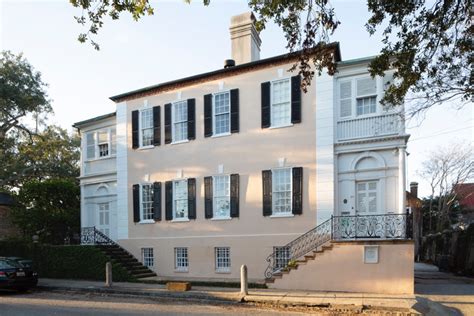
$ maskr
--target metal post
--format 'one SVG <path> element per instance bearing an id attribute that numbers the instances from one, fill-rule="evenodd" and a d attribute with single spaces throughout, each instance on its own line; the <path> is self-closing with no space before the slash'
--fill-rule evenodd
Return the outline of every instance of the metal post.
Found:
<path id="1" fill-rule="evenodd" d="M 246 265 L 242 265 L 241 268 L 241 295 L 243 296 L 248 295 L 248 284 L 247 271 L 247 267 Z"/>
<path id="2" fill-rule="evenodd" d="M 107 287 L 111 287 L 112 285 L 112 266 L 111 262 L 107 262 L 106 265 L 106 279 L 105 286 Z"/>

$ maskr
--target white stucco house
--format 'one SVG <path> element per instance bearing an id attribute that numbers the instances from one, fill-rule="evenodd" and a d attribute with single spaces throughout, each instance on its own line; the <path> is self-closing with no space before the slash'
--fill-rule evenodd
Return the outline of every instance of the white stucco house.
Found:
<path id="1" fill-rule="evenodd" d="M 338 71 L 334 76 L 323 74 L 314 78 L 306 94 L 301 91 L 299 74 L 288 70 L 297 61 L 298 53 L 260 59 L 260 37 L 254 26 L 255 19 L 251 13 L 231 18 L 232 61 L 226 61 L 224 68 L 112 96 L 117 112 L 75 123 L 82 136 L 81 191 L 81 221 L 84 243 L 94 243 L 98 233 L 101 241 L 124 249 L 163 279 L 234 281 L 238 279 L 240 266 L 245 263 L 249 268 L 249 278 L 256 282 L 266 282 L 269 287 L 360 292 L 413 293 L 413 243 L 410 239 L 410 217 L 405 208 L 405 164 L 407 139 L 402 108 L 385 109 L 379 102 L 393 79 L 393 70 L 382 77 L 371 78 L 367 69 L 372 57 L 343 61 L 338 43 L 330 44 Z"/>

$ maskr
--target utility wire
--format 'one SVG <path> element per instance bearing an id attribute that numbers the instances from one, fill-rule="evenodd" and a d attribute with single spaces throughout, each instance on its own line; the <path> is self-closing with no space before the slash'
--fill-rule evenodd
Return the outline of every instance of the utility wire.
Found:
<path id="1" fill-rule="evenodd" d="M 469 126 L 467 127 L 461 128 L 449 131 L 448 131 L 441 133 L 434 134 L 427 136 L 419 137 L 408 141 L 411 142 L 419 140 L 433 137 L 437 136 L 451 133 L 462 130 L 474 128 L 474 126 Z"/>

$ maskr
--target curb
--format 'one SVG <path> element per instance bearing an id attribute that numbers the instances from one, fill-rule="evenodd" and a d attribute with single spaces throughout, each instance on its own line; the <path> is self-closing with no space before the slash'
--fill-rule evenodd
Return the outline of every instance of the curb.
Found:
<path id="1" fill-rule="evenodd" d="M 399 315 L 421 315 L 412 309 L 396 307 L 346 304 L 316 303 L 297 301 L 291 301 L 283 299 L 273 300 L 259 298 L 255 298 L 251 295 L 243 296 L 237 292 L 226 297 L 222 297 L 208 294 L 201 292 L 176 292 L 162 291 L 158 292 L 138 291 L 125 289 L 98 287 L 75 287 L 42 285 L 38 285 L 35 289 L 49 291 L 57 291 L 79 293 L 91 293 L 102 294 L 123 295 L 136 297 L 149 298 L 178 299 L 195 302 L 218 304 L 244 304 L 248 303 L 252 304 L 270 306 L 281 308 L 291 307 L 310 308 L 336 312 L 336 311 L 345 312 L 351 311 L 358 313 L 365 311 L 379 311 L 381 315 L 385 314 L 396 313 Z"/>

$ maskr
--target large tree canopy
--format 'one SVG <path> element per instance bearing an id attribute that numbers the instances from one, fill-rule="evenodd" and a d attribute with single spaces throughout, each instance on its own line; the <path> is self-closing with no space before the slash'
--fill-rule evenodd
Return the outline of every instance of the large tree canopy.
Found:
<path id="1" fill-rule="evenodd" d="M 442 102 L 453 101 L 460 107 L 474 100 L 472 76 L 473 42 L 474 28 L 471 24 L 471 16 L 472 0 L 407 0 L 393 1 L 367 0 L 368 10 L 372 15 L 366 24 L 367 31 L 372 35 L 381 28 L 383 33 L 383 47 L 379 55 L 370 65 L 371 75 L 381 75 L 388 69 L 395 68 L 394 81 L 387 91 L 381 103 L 387 106 L 396 106 L 408 101 L 408 115 L 414 115 Z M 336 18 L 336 13 L 328 0 L 275 0 L 271 1 L 249 0 L 248 5 L 258 16 L 257 28 L 262 31 L 268 21 L 273 21 L 282 28 L 287 40 L 287 47 L 290 52 L 301 50 L 299 62 L 293 66 L 298 69 L 303 78 L 301 88 L 306 89 L 314 75 L 314 69 L 319 73 L 325 68 L 331 75 L 337 70 L 329 50 L 323 49 L 340 23 Z M 154 11 L 148 0 L 103 0 L 99 1 L 81 0 L 70 0 L 72 5 L 82 9 L 82 15 L 75 18 L 81 25 L 89 25 L 87 32 L 79 35 L 80 42 L 90 41 L 95 48 L 99 50 L 99 45 L 90 38 L 96 34 L 103 25 L 105 17 L 109 16 L 113 19 L 119 19 L 121 13 L 130 13 L 136 21 L 146 15 L 152 15 Z M 203 0 L 203 5 L 208 5 L 211 0 Z M 188 4 L 192 0 L 185 0 Z"/>

